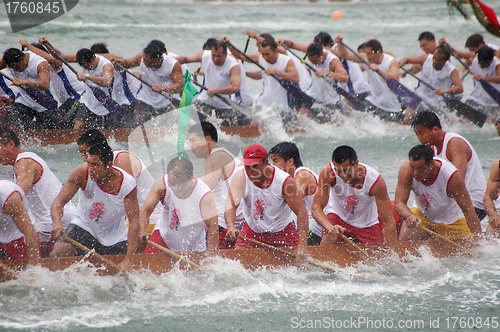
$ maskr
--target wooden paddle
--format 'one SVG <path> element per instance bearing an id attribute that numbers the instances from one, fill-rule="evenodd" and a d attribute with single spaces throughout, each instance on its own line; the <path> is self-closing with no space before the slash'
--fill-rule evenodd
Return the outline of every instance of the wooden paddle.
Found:
<path id="1" fill-rule="evenodd" d="M 377 68 L 376 73 L 379 75 L 386 81 L 388 86 L 391 91 L 404 101 L 404 103 L 414 110 L 418 109 L 416 108 L 424 101 L 420 97 L 399 82 L 394 79 L 385 77 Z M 358 53 L 354 51 L 342 41 L 339 42 L 343 45 L 352 53 L 364 64 L 369 67 L 370 63 L 359 55 Z"/>
<path id="2" fill-rule="evenodd" d="M 455 242 L 440 234 L 421 225 L 418 225 L 418 228 L 425 232 L 430 233 L 428 234 L 434 235 L 442 240 L 459 249 L 469 254 L 472 254 L 472 251 L 462 246 Z"/>
<path id="3" fill-rule="evenodd" d="M 252 239 L 247 238 L 238 234 L 237 236 L 238 238 L 248 242 L 256 245 L 262 248 L 266 249 L 270 251 L 277 252 L 286 256 L 288 256 L 296 259 L 297 257 L 296 255 L 290 252 L 286 251 L 282 249 L 262 242 Z M 307 263 L 314 266 L 330 272 L 337 272 L 332 268 L 325 264 L 317 262 L 311 261 L 307 261 Z"/>
<path id="4" fill-rule="evenodd" d="M 327 77 L 322 77 L 325 81 L 332 85 L 333 88 L 346 99 L 351 102 L 355 109 L 362 111 L 369 111 L 370 105 L 351 94 L 347 91 L 341 87 L 334 81 Z M 300 61 L 314 72 L 318 71 L 295 53 L 288 47 L 284 45 L 280 45 L 283 47 L 294 56 L 300 60 Z"/>
<path id="5" fill-rule="evenodd" d="M 302 102 L 302 106 L 310 109 L 312 105 L 317 101 L 308 95 L 304 92 L 296 85 L 290 82 L 285 80 L 278 76 L 273 74 L 269 76 L 271 76 L 279 82 L 279 84 L 291 94 L 292 94 L 298 99 Z M 241 51 L 237 48 L 230 42 L 226 42 L 228 45 L 238 52 L 243 56 L 250 62 L 258 66 L 261 70 L 265 71 L 265 68 L 251 58 L 245 53 Z"/>
<path id="6" fill-rule="evenodd" d="M 91 90 L 97 100 L 114 116 L 117 121 L 120 121 L 126 111 L 115 101 L 110 97 L 102 90 L 89 84 L 86 79 L 84 82 Z M 54 56 L 64 63 L 76 76 L 78 73 L 75 69 L 53 49 L 48 42 L 44 42 L 43 44 L 51 53 Z"/>
<path id="7" fill-rule="evenodd" d="M 0 269 L 2 269 L 7 273 L 11 274 L 12 276 L 16 278 L 18 277 L 18 273 L 2 262 L 0 260 Z"/>
<path id="8" fill-rule="evenodd" d="M 483 126 L 487 118 L 487 116 L 481 112 L 477 110 L 455 98 L 446 95 L 442 95 L 443 99 L 451 106 L 456 110 L 458 114 L 464 116 L 472 122 L 480 127 Z M 413 77 L 433 91 L 436 90 L 432 86 L 415 75 L 406 69 L 402 66 L 399 67 L 405 71 L 405 72 Z"/>
<path id="9" fill-rule="evenodd" d="M 62 238 L 66 241 L 86 252 L 90 253 L 93 256 L 102 262 L 118 271 L 122 271 L 120 267 L 106 258 L 92 250 L 65 235 L 62 235 Z"/>
<path id="10" fill-rule="evenodd" d="M 148 244 L 162 251 L 168 255 L 172 257 L 182 261 L 189 264 L 192 267 L 198 269 L 199 269 L 203 268 L 199 265 L 180 255 L 156 243 L 149 240 L 148 239 Z"/>
<path id="11" fill-rule="evenodd" d="M 368 258 L 370 257 L 366 252 L 366 251 L 361 248 L 350 239 L 344 234 L 340 232 L 339 233 L 339 234 L 344 241 L 345 241 L 352 246 L 359 252 L 364 256 Z"/>

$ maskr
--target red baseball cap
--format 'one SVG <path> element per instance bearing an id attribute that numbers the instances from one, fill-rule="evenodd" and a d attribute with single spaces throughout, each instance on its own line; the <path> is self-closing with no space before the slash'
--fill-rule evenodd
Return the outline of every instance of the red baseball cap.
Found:
<path id="1" fill-rule="evenodd" d="M 242 164 L 245 166 L 253 166 L 257 164 L 263 159 L 268 157 L 268 153 L 266 149 L 262 146 L 257 144 L 253 144 L 245 148 L 243 155 L 243 160 Z"/>

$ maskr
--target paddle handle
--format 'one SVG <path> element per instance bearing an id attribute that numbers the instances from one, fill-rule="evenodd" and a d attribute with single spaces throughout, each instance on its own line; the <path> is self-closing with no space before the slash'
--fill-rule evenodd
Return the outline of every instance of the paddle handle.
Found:
<path id="1" fill-rule="evenodd" d="M 361 61 L 367 66 L 369 67 L 370 65 L 370 63 L 365 59 L 361 57 L 358 53 L 353 51 L 353 49 L 352 49 L 342 41 L 338 42 L 343 45 L 345 47 L 352 53 Z M 387 78 L 377 69 L 376 72 L 378 74 L 385 79 Z"/>
<path id="2" fill-rule="evenodd" d="M 148 244 L 149 244 L 154 247 L 169 255 L 170 256 L 189 264 L 191 266 L 198 269 L 201 269 L 201 266 L 178 254 L 156 243 L 149 240 L 148 239 Z"/>
<path id="3" fill-rule="evenodd" d="M 65 235 L 63 235 L 63 239 L 68 242 L 84 251 L 89 253 L 96 258 L 107 265 L 117 270 L 117 271 L 121 271 L 121 268 L 117 265 L 99 254 L 76 241 L 76 240 L 72 239 Z"/>
<path id="4" fill-rule="evenodd" d="M 430 89 L 434 91 L 436 89 L 429 84 L 418 77 L 410 71 L 406 69 L 402 66 L 399 67 L 408 74 L 413 77 L 426 86 Z"/>
<path id="5" fill-rule="evenodd" d="M 421 225 L 417 225 L 419 226 L 417 227 L 423 231 L 436 236 L 437 237 L 453 246 L 466 252 L 469 254 L 472 254 L 472 251 L 462 246 L 455 242 L 440 234 Z"/>
<path id="6" fill-rule="evenodd" d="M 218 93 L 213 94 L 220 99 L 222 101 L 229 106 L 232 106 L 230 102 L 224 97 Z M 204 90 L 208 91 L 209 89 L 203 85 L 194 80 L 191 81 L 191 82 L 199 87 Z"/>
<path id="7" fill-rule="evenodd" d="M 54 56 L 61 61 L 76 75 L 78 74 L 77 70 L 74 68 L 63 58 L 52 48 L 48 42 L 43 42 L 43 44 L 52 54 Z"/>
<path id="8" fill-rule="evenodd" d="M 355 248 L 358 252 L 362 253 L 365 257 L 370 257 L 366 252 L 366 251 L 361 248 L 350 239 L 344 234 L 343 233 L 339 233 L 342 239 Z"/>
<path id="9" fill-rule="evenodd" d="M 234 46 L 231 42 L 227 41 L 226 42 L 227 46 L 228 45 L 245 57 L 249 62 L 251 62 L 256 65 L 262 70 L 265 70 L 265 68 L 261 66 L 258 62 L 255 61 L 251 58 L 244 52 L 243 52 Z"/>
<path id="10" fill-rule="evenodd" d="M 116 66 L 135 78 L 145 85 L 152 89 L 153 86 L 142 79 L 140 78 L 128 69 L 123 66 L 119 63 L 115 63 Z M 171 101 L 172 101 L 172 98 L 167 95 L 162 91 L 160 91 L 156 93 L 158 93 L 163 96 L 167 99 Z"/>

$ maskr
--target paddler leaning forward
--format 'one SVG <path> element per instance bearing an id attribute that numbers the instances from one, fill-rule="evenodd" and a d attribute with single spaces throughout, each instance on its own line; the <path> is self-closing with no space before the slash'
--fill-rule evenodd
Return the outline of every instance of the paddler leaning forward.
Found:
<path id="1" fill-rule="evenodd" d="M 242 236 L 278 247 L 297 247 L 297 254 L 300 259 L 304 259 L 306 252 L 308 225 L 308 217 L 306 209 L 295 180 L 287 173 L 269 164 L 267 151 L 262 145 L 254 144 L 249 146 L 244 150 L 243 159 L 244 169 L 235 174 L 231 183 L 227 200 L 225 216 L 229 240 L 233 241 L 238 237 L 235 225 L 236 211 L 239 205 L 243 203 L 243 211 L 245 219 L 241 232 Z M 256 246 L 238 238 L 235 247 L 237 249 L 242 247 L 250 248 Z M 297 215 L 297 228 L 294 226 L 292 212 Z"/>

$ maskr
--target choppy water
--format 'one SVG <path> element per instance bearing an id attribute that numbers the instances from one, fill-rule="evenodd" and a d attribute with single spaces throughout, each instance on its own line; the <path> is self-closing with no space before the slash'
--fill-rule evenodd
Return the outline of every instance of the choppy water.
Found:
<path id="1" fill-rule="evenodd" d="M 174 271 L 160 276 L 137 272 L 127 277 L 97 277 L 93 267 L 82 266 L 56 273 L 37 268 L 23 273 L 20 280 L 0 284 L 0 330 L 27 330 L 184 331 L 245 331 L 342 330 L 446 331 L 497 330 L 500 319 L 500 241 L 481 244 L 481 257 L 436 259 L 422 248 L 422 258 L 410 257 L 403 263 L 398 260 L 388 259 L 372 264 L 361 264 L 332 275 L 290 267 L 276 270 L 246 271 L 238 263 L 219 260 L 200 273 Z M 138 1 L 82 1 L 70 12 L 57 20 L 15 35 L 10 32 L 5 12 L 0 9 L 0 48 L 16 46 L 19 39 L 25 37 L 31 42 L 44 35 L 63 51 L 72 52 L 98 41 L 106 41 L 111 51 L 127 57 L 135 55 L 154 37 L 165 41 L 168 50 L 182 55 L 198 52 L 206 38 L 228 35 L 236 46 L 244 47 L 246 30 L 253 29 L 302 42 L 310 41 L 320 30 L 344 34 L 346 44 L 354 47 L 369 38 L 378 38 L 385 48 L 398 57 L 421 54 L 416 40 L 420 31 L 429 30 L 460 48 L 471 33 L 482 33 L 488 42 L 499 44 L 494 36 L 488 35 L 475 19 L 466 21 L 456 13 L 451 19 L 443 1 L 355 1 L 351 3 L 305 2 L 277 3 Z M 390 195 L 394 194 L 399 166 L 406 160 L 409 149 L 418 142 L 409 127 L 382 122 L 365 114 L 355 114 L 351 117 L 338 116 L 339 125 L 308 123 L 307 132 L 290 135 L 285 133 L 275 119 L 267 114 L 258 114 L 269 125 L 267 134 L 257 139 L 244 139 L 222 135 L 221 143 L 237 153 L 248 144 L 256 142 L 268 148 L 282 140 L 292 140 L 298 144 L 305 164 L 317 172 L 329 161 L 334 147 L 347 143 L 356 149 L 360 160 L 378 169 L 387 182 Z M 485 174 L 500 155 L 497 151 L 500 140 L 492 124 L 480 129 L 474 125 L 460 123 L 451 118 L 444 121 L 444 130 L 461 133 L 473 144 L 481 160 Z M 27 147 L 44 158 L 62 181 L 66 180 L 72 169 L 82 161 L 74 144 L 69 146 Z M 142 157 L 156 177 L 161 175 L 160 158 L 169 159 L 175 152 L 175 137 L 166 137 L 164 142 L 152 145 L 156 163 L 151 162 L 146 146 L 135 144 L 124 145 L 111 141 L 113 148 L 128 148 Z M 0 178 L 11 179 L 11 167 L 1 167 Z M 251 89 L 255 96 L 261 92 L 261 83 L 251 81 Z M 331 20 L 331 14 L 336 8 L 344 13 L 341 20 Z M 500 1 L 488 0 L 488 4 L 500 12 Z M 472 83 L 469 77 L 464 82 L 467 94 L 471 91 Z M 197 161 L 195 171 L 199 176 L 203 171 Z M 406 85 L 415 86 L 411 78 L 405 78 Z M 252 43 L 248 52 L 257 51 Z"/>

